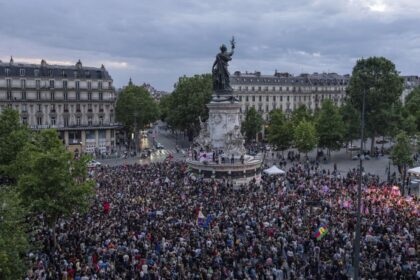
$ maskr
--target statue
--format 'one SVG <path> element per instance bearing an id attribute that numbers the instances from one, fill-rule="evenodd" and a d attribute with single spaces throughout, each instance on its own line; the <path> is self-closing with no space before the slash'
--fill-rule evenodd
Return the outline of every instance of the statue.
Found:
<path id="1" fill-rule="evenodd" d="M 228 63 L 232 58 L 233 52 L 234 54 L 235 44 L 234 37 L 232 37 L 231 44 L 231 51 L 227 53 L 227 47 L 223 44 L 220 48 L 220 52 L 217 56 L 212 68 L 213 90 L 218 93 L 229 93 L 233 90 L 230 86 L 230 82 L 228 68 Z"/>
<path id="2" fill-rule="evenodd" d="M 246 151 L 244 147 L 244 139 L 240 131 L 240 126 L 236 125 L 233 130 L 227 133 L 226 132 L 224 143 L 225 152 L 229 154 L 232 154 L 238 157 L 242 156 L 244 155 Z"/>
<path id="3" fill-rule="evenodd" d="M 204 150 L 208 150 L 212 148 L 210 133 L 208 127 L 208 123 L 202 121 L 200 115 L 199 117 L 200 127 L 200 131 L 198 136 L 194 141 L 198 146 Z"/>

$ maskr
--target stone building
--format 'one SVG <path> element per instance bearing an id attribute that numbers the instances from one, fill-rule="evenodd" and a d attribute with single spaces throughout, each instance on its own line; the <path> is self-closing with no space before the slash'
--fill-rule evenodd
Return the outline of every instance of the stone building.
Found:
<path id="1" fill-rule="evenodd" d="M 80 60 L 73 66 L 50 65 L 43 59 L 40 64 L 29 64 L 15 63 L 11 57 L 10 62 L 0 62 L 0 111 L 7 107 L 11 107 L 19 112 L 22 123 L 27 124 L 30 129 L 37 130 L 48 128 L 56 128 L 66 146 L 71 150 L 79 149 L 89 153 L 110 151 L 116 144 L 116 132 L 120 127 L 115 121 L 115 105 L 116 97 L 112 79 L 104 66 L 97 68 L 83 66 Z"/>
<path id="2" fill-rule="evenodd" d="M 349 75 L 339 75 L 335 73 L 324 73 L 302 74 L 298 76 L 294 76 L 288 73 L 280 73 L 276 71 L 273 75 L 263 75 L 259 72 L 251 73 L 247 73 L 235 72 L 231 79 L 231 84 L 241 104 L 241 114 L 243 119 L 245 113 L 250 107 L 254 107 L 262 116 L 264 120 L 268 120 L 269 112 L 274 109 L 280 109 L 286 113 L 290 113 L 300 105 L 303 104 L 308 108 L 314 110 L 320 107 L 322 100 L 327 98 L 332 99 L 334 103 L 340 106 L 344 100 L 346 92 L 346 87 L 350 77 Z"/>

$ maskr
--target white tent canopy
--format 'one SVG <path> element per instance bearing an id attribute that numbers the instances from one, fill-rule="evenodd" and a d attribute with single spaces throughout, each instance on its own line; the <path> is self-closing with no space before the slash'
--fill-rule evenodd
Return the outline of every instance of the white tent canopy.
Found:
<path id="1" fill-rule="evenodd" d="M 420 166 L 418 167 L 412 168 L 407 171 L 408 173 L 413 174 L 419 176 L 420 176 Z"/>
<path id="2" fill-rule="evenodd" d="M 269 175 L 278 175 L 285 174 L 286 172 L 280 169 L 275 165 L 273 165 L 273 166 L 269 168 L 264 170 L 263 172 Z"/>

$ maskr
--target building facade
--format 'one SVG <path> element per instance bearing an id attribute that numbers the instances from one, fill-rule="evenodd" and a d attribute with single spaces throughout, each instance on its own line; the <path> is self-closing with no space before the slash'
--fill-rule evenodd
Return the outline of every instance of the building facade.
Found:
<path id="1" fill-rule="evenodd" d="M 66 146 L 71 150 L 79 149 L 89 153 L 110 151 L 116 144 L 116 132 L 120 127 L 115 121 L 115 105 L 116 97 L 112 79 L 104 66 L 97 68 L 83 66 L 80 60 L 73 66 L 50 65 L 43 59 L 40 64 L 29 64 L 15 63 L 11 57 L 10 62 L 0 62 L 0 111 L 7 107 L 11 107 L 19 112 L 22 123 L 27 124 L 30 129 L 37 130 L 48 128 L 55 128 Z"/>
<path id="2" fill-rule="evenodd" d="M 336 105 L 340 106 L 344 101 L 347 86 L 350 76 L 348 75 L 339 75 L 335 73 L 324 73 L 302 74 L 298 76 L 294 76 L 288 73 L 281 73 L 275 72 L 274 75 L 263 75 L 259 72 L 251 73 L 246 73 L 236 72 L 231 77 L 231 84 L 241 104 L 241 118 L 243 119 L 246 112 L 250 107 L 254 107 L 262 116 L 264 120 L 268 120 L 270 111 L 274 109 L 279 109 L 288 114 L 298 107 L 303 104 L 309 109 L 314 110 L 320 107 L 322 100 L 327 98 L 332 100 Z"/>

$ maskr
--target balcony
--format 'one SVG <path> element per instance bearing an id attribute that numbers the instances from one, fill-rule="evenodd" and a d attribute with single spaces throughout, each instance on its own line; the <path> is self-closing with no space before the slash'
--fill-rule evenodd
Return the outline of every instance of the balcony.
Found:
<path id="1" fill-rule="evenodd" d="M 59 130 L 78 130 L 97 129 L 118 128 L 122 128 L 122 125 L 118 123 L 103 123 L 97 122 L 90 125 L 86 124 L 77 125 L 75 124 L 70 124 L 65 126 L 64 124 L 54 125 L 30 125 L 29 128 L 34 130 L 47 129 L 51 128 Z"/>

